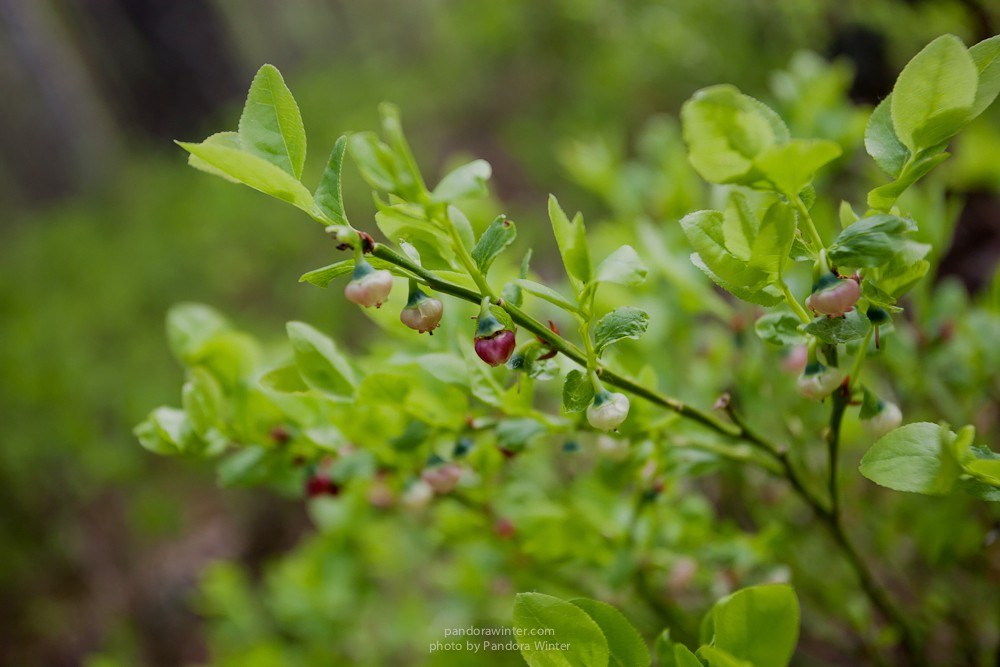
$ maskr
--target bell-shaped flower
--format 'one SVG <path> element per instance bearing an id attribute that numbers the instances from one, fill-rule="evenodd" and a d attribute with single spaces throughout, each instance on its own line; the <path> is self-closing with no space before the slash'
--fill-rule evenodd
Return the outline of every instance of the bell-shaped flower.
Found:
<path id="1" fill-rule="evenodd" d="M 366 307 L 379 307 L 387 300 L 392 288 L 393 280 L 391 272 L 385 269 L 375 270 L 364 258 L 359 256 L 355 263 L 352 279 L 345 288 L 345 297 L 351 302 Z"/>
<path id="2" fill-rule="evenodd" d="M 614 430 L 625 421 L 629 412 L 629 400 L 624 394 L 608 392 L 606 389 L 596 392 L 593 402 L 587 409 L 587 419 L 592 426 L 603 431 L 609 431 Z"/>
<path id="3" fill-rule="evenodd" d="M 821 400 L 827 397 L 844 382 L 844 373 L 836 368 L 829 368 L 816 360 L 807 365 L 797 381 L 797 388 L 799 393 L 804 396 L 816 400 Z"/>
<path id="4" fill-rule="evenodd" d="M 409 295 L 407 304 L 400 314 L 400 319 L 403 324 L 419 333 L 432 333 L 434 329 L 438 327 L 443 313 L 443 305 L 440 300 L 430 297 L 417 287 L 415 281 L 411 281 Z"/>
<path id="5" fill-rule="evenodd" d="M 867 418 L 861 419 L 861 424 L 867 433 L 876 439 L 897 428 L 902 424 L 902 414 L 900 408 L 894 403 L 887 401 L 879 401 L 878 410 L 875 414 Z"/>
<path id="6" fill-rule="evenodd" d="M 806 300 L 806 305 L 815 313 L 832 317 L 839 317 L 851 311 L 861 296 L 861 289 L 858 281 L 853 278 L 841 278 L 832 273 L 827 273 L 819 282 L 813 292 Z"/>

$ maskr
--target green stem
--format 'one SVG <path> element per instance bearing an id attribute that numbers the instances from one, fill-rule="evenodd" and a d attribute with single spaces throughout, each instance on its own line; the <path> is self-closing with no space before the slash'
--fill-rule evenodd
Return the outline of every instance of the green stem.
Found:
<path id="1" fill-rule="evenodd" d="M 445 212 L 443 220 L 435 216 L 431 219 L 445 227 L 451 239 L 457 255 L 464 268 L 476 284 L 482 294 L 488 296 L 492 299 L 495 299 L 495 295 L 489 285 L 482 273 L 479 269 L 458 233 L 457 229 Z"/>
<path id="2" fill-rule="evenodd" d="M 861 342 L 854 361 L 851 368 L 849 378 L 849 392 L 856 386 L 859 380 L 862 368 L 865 360 L 872 335 L 874 331 L 874 326 L 870 326 Z"/>
<path id="3" fill-rule="evenodd" d="M 800 197 L 796 196 L 791 199 L 794 208 L 799 213 L 800 219 L 803 222 L 807 232 L 815 246 L 817 252 L 825 247 L 821 237 L 804 203 Z"/>
<path id="4" fill-rule="evenodd" d="M 830 512 L 834 521 L 840 524 L 840 505 L 838 477 L 839 447 L 841 426 L 843 417 L 850 400 L 849 392 L 845 386 L 836 390 L 832 397 L 831 416 L 827 439 L 828 461 L 828 492 L 830 500 Z"/>
<path id="5" fill-rule="evenodd" d="M 675 398 L 660 394 L 606 368 L 602 368 L 600 377 L 603 382 L 627 391 L 654 404 L 673 410 L 683 417 L 701 424 L 725 436 L 738 439 L 742 436 L 741 431 L 736 427 L 719 419 L 708 412 L 689 405 Z M 441 279 L 433 273 L 419 266 L 380 243 L 376 243 L 372 251 L 373 255 L 405 270 L 421 280 L 432 289 L 478 305 L 482 299 L 482 294 Z M 548 345 L 585 369 L 589 367 L 586 353 L 508 301 L 498 304 L 505 309 L 515 323 L 541 339 Z"/>
<path id="6" fill-rule="evenodd" d="M 779 287 L 783 294 L 786 302 L 792 309 L 802 322 L 806 324 L 810 323 L 813 319 L 802 306 L 792 293 L 786 282 L 781 278 L 778 283 Z"/>

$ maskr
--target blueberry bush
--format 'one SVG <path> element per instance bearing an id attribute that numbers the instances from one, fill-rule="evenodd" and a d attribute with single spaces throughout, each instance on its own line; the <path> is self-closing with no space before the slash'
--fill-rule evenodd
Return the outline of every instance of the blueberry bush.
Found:
<path id="1" fill-rule="evenodd" d="M 996 536 L 1000 456 L 987 445 L 997 437 L 999 282 L 978 300 L 935 276 L 956 218 L 934 176 L 956 135 L 990 106 L 1000 91 L 1000 36 L 969 47 L 949 34 L 930 42 L 903 68 L 890 95 L 869 112 L 847 102 L 841 73 L 807 53 L 773 79 L 781 113 L 728 83 L 697 90 L 681 108 L 680 119 L 654 118 L 639 139 L 639 155 L 626 163 L 599 143 L 573 142 L 560 149 L 569 173 L 612 210 L 612 222 L 591 230 L 552 195 L 545 216 L 518 221 L 501 214 L 488 189 L 492 166 L 479 158 L 456 166 L 429 187 L 393 104 L 380 106 L 381 133 L 348 133 L 337 140 L 315 189 L 303 183 L 307 138 L 297 104 L 277 69 L 265 64 L 254 78 L 236 131 L 216 133 L 200 143 L 179 142 L 193 167 L 285 201 L 319 224 L 335 261 L 301 276 L 363 308 L 368 321 L 337 340 L 303 321 L 287 323 L 287 342 L 260 340 L 205 304 L 179 303 L 167 315 L 168 344 L 187 372 L 178 407 L 158 407 L 134 430 L 143 447 L 160 454 L 217 459 L 220 484 L 268 487 L 281 495 L 305 497 L 320 534 L 266 580 L 267 600 L 254 599 L 239 571 L 222 563 L 208 574 L 203 612 L 220 620 L 211 640 L 221 664 L 329 664 L 734 665 L 824 664 L 822 645 L 837 642 L 844 654 L 876 664 L 983 664 L 997 651 L 996 558 L 982 551 Z M 341 185 L 349 156 L 374 195 L 374 225 L 350 217 Z M 445 630 L 507 625 L 515 632 L 513 645 L 470 632 L 452 642 Z M 877 487 L 934 497 L 898 496 Z"/>

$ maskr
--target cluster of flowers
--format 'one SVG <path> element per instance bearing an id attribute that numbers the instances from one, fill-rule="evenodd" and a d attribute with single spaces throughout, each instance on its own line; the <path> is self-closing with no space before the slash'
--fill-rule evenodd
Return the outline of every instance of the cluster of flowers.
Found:
<path id="1" fill-rule="evenodd" d="M 825 366 L 817 357 L 815 349 L 802 347 L 795 349 L 786 361 L 786 368 L 800 370 L 795 366 L 801 366 L 801 373 L 797 382 L 797 388 L 800 394 L 813 400 L 823 400 L 848 382 L 849 378 L 838 368 Z M 814 314 L 830 317 L 842 317 L 853 310 L 861 296 L 860 275 L 842 277 L 832 271 L 826 271 L 818 280 L 811 295 L 806 300 L 806 304 Z M 874 437 L 878 437 L 898 427 L 902 422 L 902 414 L 898 406 L 888 401 L 879 400 L 876 414 L 861 420 L 864 428 Z"/>
<path id="2" fill-rule="evenodd" d="M 483 303 L 477 323 L 474 341 L 475 352 L 482 361 L 494 367 L 506 364 L 513 354 L 516 346 L 516 330 L 511 326 L 500 321 L 492 312 L 487 298 Z M 376 269 L 360 255 L 356 261 L 351 280 L 345 288 L 345 296 L 351 302 L 364 307 L 379 307 L 387 301 L 393 285 L 393 274 L 387 269 Z M 443 305 L 441 301 L 426 294 L 411 279 L 407 303 L 400 315 L 401 322 L 408 327 L 421 333 L 432 333 L 440 324 L 443 313 Z M 629 410 L 629 400 L 624 394 L 609 392 L 598 385 L 594 399 L 587 411 L 587 417 L 590 424 L 596 428 L 605 431 L 615 430 L 627 417 Z"/>

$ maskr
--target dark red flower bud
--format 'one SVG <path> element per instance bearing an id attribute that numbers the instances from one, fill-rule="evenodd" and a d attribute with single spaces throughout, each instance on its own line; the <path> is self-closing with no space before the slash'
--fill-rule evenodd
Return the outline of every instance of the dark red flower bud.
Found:
<path id="1" fill-rule="evenodd" d="M 478 356 L 485 362 L 493 367 L 505 364 L 512 355 L 516 345 L 515 333 L 510 330 L 503 330 L 487 338 L 476 338 L 475 343 L 475 350 Z"/>
<path id="2" fill-rule="evenodd" d="M 340 486 L 326 475 L 318 473 L 309 477 L 306 482 L 305 490 L 307 497 L 314 498 L 323 495 L 338 496 L 341 490 Z"/>

